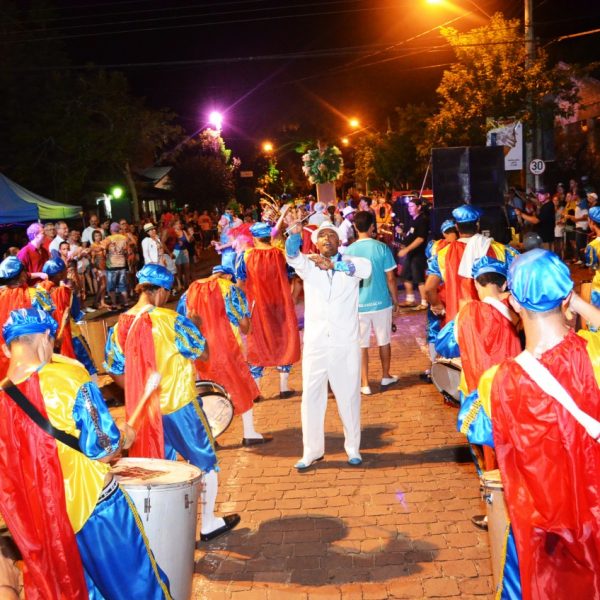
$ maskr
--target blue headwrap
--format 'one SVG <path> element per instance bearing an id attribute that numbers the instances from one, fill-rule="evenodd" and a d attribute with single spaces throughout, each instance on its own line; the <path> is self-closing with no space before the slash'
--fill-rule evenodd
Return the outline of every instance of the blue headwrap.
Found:
<path id="1" fill-rule="evenodd" d="M 443 234 L 448 230 L 452 228 L 456 227 L 456 223 L 451 219 L 448 219 L 443 222 L 440 228 L 441 233 Z"/>
<path id="2" fill-rule="evenodd" d="M 594 223 L 599 224 L 600 224 L 600 206 L 595 206 L 589 209 L 589 217 Z"/>
<path id="3" fill-rule="evenodd" d="M 174 281 L 174 276 L 168 269 L 161 265 L 155 264 L 147 264 L 136 273 L 139 283 L 146 283 L 160 287 L 169 290 L 171 289 Z"/>
<path id="4" fill-rule="evenodd" d="M 526 309 L 536 312 L 545 312 L 558 307 L 571 292 L 574 285 L 568 268 L 557 255 L 549 251 L 541 249 L 534 249 L 517 257 L 510 266 L 508 276 L 508 286 L 515 299 Z"/>
<path id="5" fill-rule="evenodd" d="M 8 318 L 3 327 L 2 333 L 6 344 L 9 345 L 14 339 L 26 335 L 43 333 L 49 330 L 52 337 L 55 337 L 58 326 L 57 322 L 48 314 L 40 309 L 32 308 L 12 310 Z"/>
<path id="6" fill-rule="evenodd" d="M 66 265 L 61 258 L 52 258 L 47 261 L 43 266 L 42 271 L 49 276 L 53 276 L 60 273 L 66 269 Z"/>
<path id="7" fill-rule="evenodd" d="M 9 256 L 0 263 L 0 279 L 12 279 L 18 276 L 23 270 L 24 266 L 16 256 Z"/>
<path id="8" fill-rule="evenodd" d="M 484 256 L 474 262 L 472 269 L 472 275 L 473 279 L 485 273 L 496 273 L 506 278 L 507 276 L 507 265 L 503 262 L 491 257 Z"/>
<path id="9" fill-rule="evenodd" d="M 235 275 L 234 270 L 230 267 L 223 265 L 217 265 L 212 268 L 212 274 L 216 274 L 221 273 L 227 274 L 233 276 Z"/>
<path id="10" fill-rule="evenodd" d="M 259 222 L 253 224 L 250 228 L 250 232 L 252 236 L 258 238 L 271 237 L 271 226 L 265 223 Z"/>
<path id="11" fill-rule="evenodd" d="M 473 206 L 471 205 L 461 205 L 452 211 L 452 215 L 456 223 L 474 222 L 478 221 L 481 215 L 481 211 Z"/>

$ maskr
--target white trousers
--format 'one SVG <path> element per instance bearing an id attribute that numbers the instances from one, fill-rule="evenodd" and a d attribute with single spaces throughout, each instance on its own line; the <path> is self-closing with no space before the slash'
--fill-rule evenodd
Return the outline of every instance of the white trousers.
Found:
<path id="1" fill-rule="evenodd" d="M 316 348 L 304 347 L 302 367 L 303 375 L 303 389 L 301 409 L 303 440 L 303 459 L 309 462 L 324 455 L 325 449 L 324 423 L 327 404 L 327 386 L 328 380 L 335 396 L 339 414 L 343 427 L 345 439 L 344 447 L 349 458 L 360 457 L 361 421 L 360 417 L 361 403 L 360 386 L 361 352 L 358 340 L 352 346 Z"/>

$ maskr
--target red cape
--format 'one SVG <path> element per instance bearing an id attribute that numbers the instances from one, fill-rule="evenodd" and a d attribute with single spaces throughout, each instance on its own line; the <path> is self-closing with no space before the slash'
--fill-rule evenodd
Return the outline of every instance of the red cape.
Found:
<path id="1" fill-rule="evenodd" d="M 148 313 L 141 315 L 134 324 L 135 315 L 125 313 L 119 317 L 117 330 L 118 340 L 125 357 L 125 406 L 127 419 L 131 416 L 143 395 L 145 386 L 151 374 L 157 371 L 157 367 L 151 319 Z M 164 438 L 159 393 L 155 392 L 149 400 L 135 424 L 136 434 L 136 440 L 129 450 L 129 456 L 134 457 L 159 458 L 165 459 Z"/>
<path id="2" fill-rule="evenodd" d="M 541 390 L 513 359 L 501 364 L 493 381 L 491 393 L 494 443 L 501 472 L 508 509 L 516 541 L 524 600 L 600 599 L 600 447 L 559 403 Z M 584 340 L 571 331 L 560 344 L 543 354 L 541 361 L 573 398 L 579 407 L 596 419 L 600 419 L 600 393 Z"/>
<path id="3" fill-rule="evenodd" d="M 67 514 L 63 475 L 54 439 L 39 428 L 4 392 L 0 392 L 0 510 L 25 561 L 24 582 L 27 600 L 88 599 L 88 594 L 79 553 L 74 533 Z M 18 387 L 43 415 L 47 416 L 39 384 L 38 374 L 34 373 L 28 380 Z"/>
<path id="4" fill-rule="evenodd" d="M 261 394 L 251 374 L 226 314 L 225 304 L 218 279 L 194 281 L 188 289 L 186 303 L 189 317 L 200 316 L 202 325 L 201 330 L 207 342 L 208 352 L 208 361 L 197 360 L 195 364 L 201 378 L 211 380 L 223 386 L 230 395 L 236 414 L 241 414 L 253 407 L 253 401 Z"/>
<path id="5" fill-rule="evenodd" d="M 495 308 L 487 303 L 476 300 L 468 303 L 460 312 L 458 318 L 458 341 L 460 350 L 462 369 L 464 373 L 468 391 L 471 392 L 477 388 L 481 375 L 491 367 L 499 364 L 506 359 L 517 356 L 521 351 L 521 344 L 514 325 Z"/>
<path id="6" fill-rule="evenodd" d="M 28 286 L 24 284 L 18 287 L 4 287 L 0 288 L 0 343 L 4 343 L 2 332 L 2 328 L 12 310 L 31 307 L 31 299 Z M 0 350 L 0 380 L 4 379 L 8 370 L 9 359 Z"/>
<path id="7" fill-rule="evenodd" d="M 286 265 L 283 253 L 277 248 L 254 248 L 246 253 L 245 257 L 247 274 L 246 291 L 250 306 L 254 304 L 251 329 L 247 337 L 247 360 L 251 365 L 262 366 L 280 366 L 296 363 L 300 358 L 300 342 L 297 321 L 286 270 Z"/>
<path id="8" fill-rule="evenodd" d="M 60 337 L 62 341 L 60 347 L 60 354 L 70 358 L 77 359 L 73 346 L 73 342 L 70 318 L 70 313 L 73 296 L 73 292 L 69 287 L 61 285 L 56 285 L 48 281 L 44 281 L 42 287 L 48 291 L 55 307 L 52 317 L 57 321 L 58 325 L 57 337 Z"/>
<path id="9" fill-rule="evenodd" d="M 461 300 L 479 299 L 477 293 L 473 278 L 464 278 L 458 274 L 459 266 L 464 253 L 466 244 L 458 241 L 447 243 L 448 249 L 445 256 L 445 272 L 444 276 L 445 292 L 445 313 L 443 325 L 454 319 L 460 307 Z M 497 257 L 491 245 L 486 255 L 490 257 Z"/>

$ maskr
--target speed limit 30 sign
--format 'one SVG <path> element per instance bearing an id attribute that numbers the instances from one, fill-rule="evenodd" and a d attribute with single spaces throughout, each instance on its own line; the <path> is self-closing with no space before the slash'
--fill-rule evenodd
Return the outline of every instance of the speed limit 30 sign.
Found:
<path id="1" fill-rule="evenodd" d="M 534 175 L 540 175 L 544 173 L 546 167 L 545 162 L 541 159 L 532 159 L 529 164 L 529 168 L 530 172 Z"/>

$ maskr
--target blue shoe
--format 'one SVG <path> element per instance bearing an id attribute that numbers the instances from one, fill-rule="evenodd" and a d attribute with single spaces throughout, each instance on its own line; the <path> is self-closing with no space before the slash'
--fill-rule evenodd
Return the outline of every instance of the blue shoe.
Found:
<path id="1" fill-rule="evenodd" d="M 358 466 L 362 464 L 362 458 L 358 457 L 352 457 L 347 461 L 349 465 L 354 466 Z"/>
<path id="2" fill-rule="evenodd" d="M 298 471 L 302 471 L 307 469 L 315 463 L 319 461 L 323 460 L 324 456 L 315 459 L 309 462 L 300 461 L 295 464 L 294 466 Z"/>

